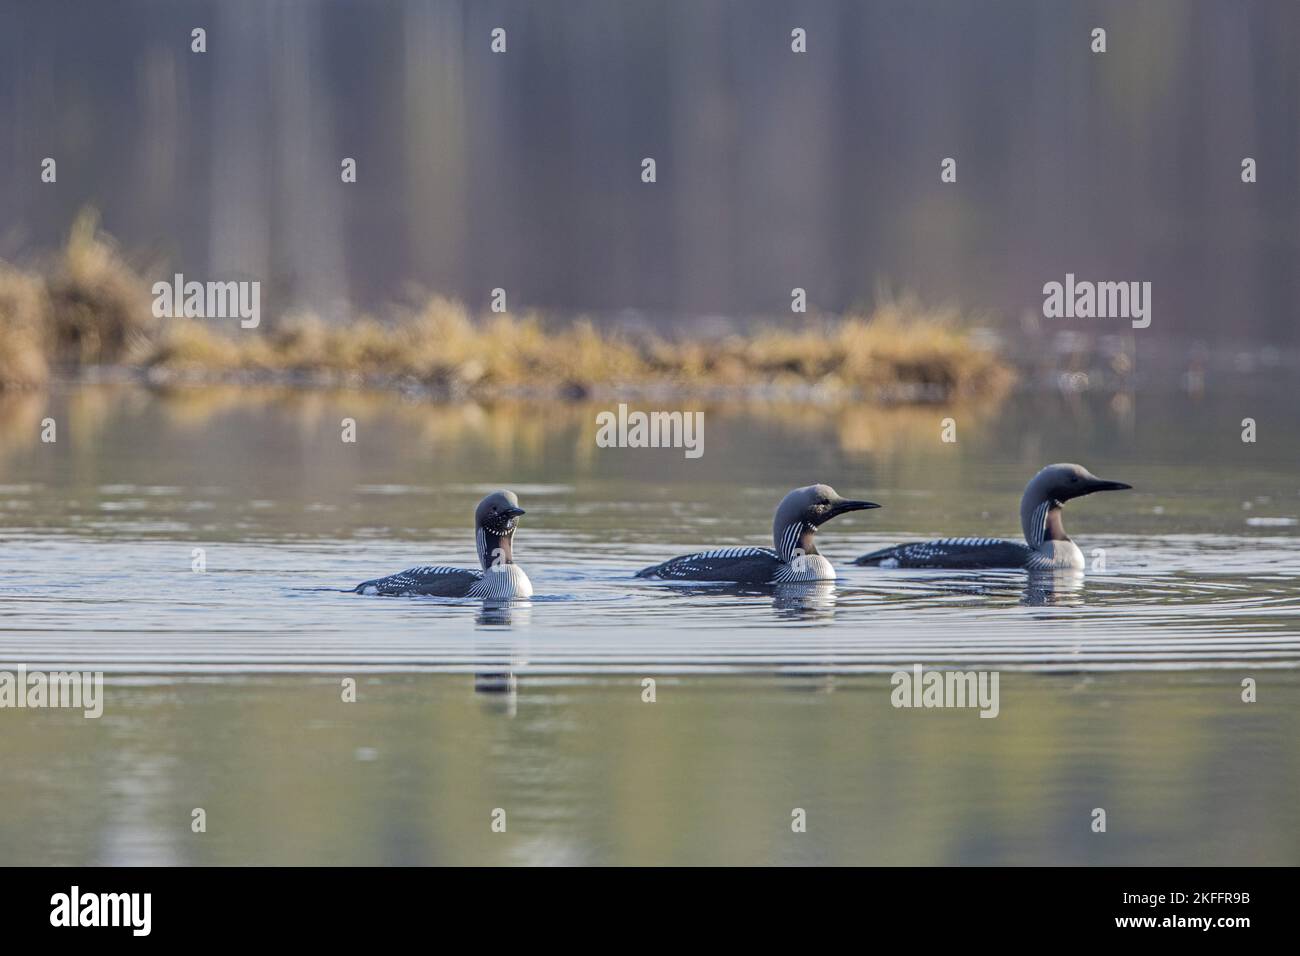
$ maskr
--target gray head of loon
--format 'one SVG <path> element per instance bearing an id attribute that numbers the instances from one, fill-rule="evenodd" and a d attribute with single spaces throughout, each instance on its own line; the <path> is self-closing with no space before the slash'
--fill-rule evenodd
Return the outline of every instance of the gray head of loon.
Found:
<path id="1" fill-rule="evenodd" d="M 793 490 L 784 497 L 775 513 L 773 531 L 775 547 L 782 560 L 790 560 L 796 548 L 807 554 L 817 554 L 813 538 L 818 527 L 830 519 L 852 511 L 874 509 L 882 506 L 873 502 L 843 498 L 827 484 L 816 484 Z"/>
<path id="2" fill-rule="evenodd" d="M 1024 536 L 1029 546 L 1037 548 L 1046 540 L 1067 540 L 1061 521 L 1061 509 L 1065 501 L 1102 491 L 1125 490 L 1133 487 L 1127 483 L 1098 478 L 1081 465 L 1070 463 L 1048 465 L 1035 475 L 1026 486 L 1021 503 L 1021 519 Z"/>
<path id="3" fill-rule="evenodd" d="M 519 506 L 517 496 L 509 490 L 501 490 L 492 493 L 481 500 L 475 511 L 476 537 L 481 565 L 486 569 L 494 564 L 513 563 L 512 552 L 512 540 L 518 518 L 526 513 Z"/>

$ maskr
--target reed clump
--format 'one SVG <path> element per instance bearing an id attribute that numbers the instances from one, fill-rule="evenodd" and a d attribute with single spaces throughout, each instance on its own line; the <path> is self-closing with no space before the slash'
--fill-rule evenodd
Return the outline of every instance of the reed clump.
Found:
<path id="1" fill-rule="evenodd" d="M 42 386 L 50 376 L 46 355 L 45 334 L 49 303 L 44 283 L 32 275 L 0 262 L 0 388 L 30 388 Z"/>
<path id="2" fill-rule="evenodd" d="M 768 398 L 811 390 L 833 397 L 930 401 L 998 395 L 1008 387 L 1013 375 L 996 353 L 977 346 L 958 310 L 925 308 L 914 296 L 885 300 L 868 314 L 815 319 L 796 325 L 767 325 L 750 332 L 713 336 L 623 331 L 580 319 L 555 324 L 533 314 L 474 316 L 463 304 L 435 295 L 418 308 L 397 310 L 382 320 L 368 315 L 347 323 L 329 323 L 311 314 L 291 314 L 252 330 L 219 319 L 153 318 L 148 283 L 132 269 L 90 215 L 81 216 L 51 269 L 26 271 L 0 263 L 0 387 L 40 386 L 55 367 L 74 373 L 89 365 L 113 365 L 134 370 L 153 382 L 245 380 L 381 386 L 417 386 L 443 397 L 560 395 L 583 396 L 641 390 L 673 393 L 760 394 Z"/>
<path id="3" fill-rule="evenodd" d="M 122 361 L 135 338 L 143 335 L 152 319 L 148 286 L 122 257 L 113 241 L 99 230 L 97 216 L 92 212 L 82 212 L 75 221 L 61 255 L 46 282 L 49 310 L 46 325 L 49 347 L 55 360 L 83 365 L 110 364 Z"/>

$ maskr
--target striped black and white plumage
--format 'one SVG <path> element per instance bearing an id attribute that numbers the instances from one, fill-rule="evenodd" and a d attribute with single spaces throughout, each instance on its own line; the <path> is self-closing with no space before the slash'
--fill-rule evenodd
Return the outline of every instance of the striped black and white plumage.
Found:
<path id="1" fill-rule="evenodd" d="M 1128 489 L 1131 485 L 1097 478 L 1081 466 L 1074 464 L 1055 464 L 1042 469 L 1027 485 L 1021 501 L 1021 521 L 1026 543 L 980 537 L 946 538 L 933 541 L 905 543 L 860 556 L 854 563 L 881 567 L 969 569 L 1016 568 L 1030 570 L 1083 570 L 1085 562 L 1082 552 L 1066 534 L 1062 522 L 1062 509 L 1064 501 L 1101 491 Z"/>
<path id="2" fill-rule="evenodd" d="M 1021 543 L 992 538 L 948 538 L 930 541 L 906 543 L 879 550 L 858 558 L 855 563 L 861 565 L 873 565 L 888 568 L 1006 568 L 1027 567 L 1034 556 L 1033 550 Z"/>
<path id="3" fill-rule="evenodd" d="M 531 583 L 521 568 L 513 563 L 486 569 L 469 569 L 446 566 L 420 566 L 358 585 L 356 593 L 387 596 L 412 595 L 477 598 L 492 600 L 505 600 L 528 597 L 532 594 Z"/>
<path id="4" fill-rule="evenodd" d="M 821 524 L 840 514 L 880 507 L 872 502 L 843 499 L 828 485 L 813 485 L 791 491 L 778 506 L 773 523 L 774 548 L 752 547 L 731 547 L 680 556 L 638 572 L 637 577 L 677 581 L 716 582 L 763 585 L 834 580 L 836 575 L 832 564 L 815 549 L 814 535 Z"/>
<path id="5" fill-rule="evenodd" d="M 518 518 L 524 514 L 513 491 L 498 491 L 484 498 L 476 508 L 476 544 L 481 568 L 469 569 L 441 565 L 414 567 L 392 575 L 364 582 L 355 588 L 355 593 L 386 596 L 417 595 L 505 600 L 528 598 L 533 594 L 531 583 L 522 569 L 513 562 L 512 542 Z"/>

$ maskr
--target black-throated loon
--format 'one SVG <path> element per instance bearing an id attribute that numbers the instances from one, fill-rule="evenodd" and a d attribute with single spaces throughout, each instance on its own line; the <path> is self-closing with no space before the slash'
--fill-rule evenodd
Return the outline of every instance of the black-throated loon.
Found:
<path id="1" fill-rule="evenodd" d="M 1097 492 L 1130 489 L 1130 484 L 1097 478 L 1079 464 L 1051 464 L 1036 474 L 1027 485 L 1021 500 L 1021 522 L 1026 544 L 991 538 L 953 538 L 902 544 L 872 552 L 857 558 L 854 564 L 909 568 L 1020 568 L 1030 570 L 1084 570 L 1085 562 L 1082 552 L 1065 533 L 1062 522 L 1062 508 L 1065 501 Z"/>
<path id="2" fill-rule="evenodd" d="M 755 547 L 733 547 L 677 557 L 638 572 L 637 577 L 689 581 L 761 584 L 835 580 L 835 570 L 829 561 L 817 551 L 813 538 L 819 526 L 830 519 L 847 512 L 878 508 L 879 504 L 842 498 L 828 485 L 818 484 L 792 490 L 781 502 L 776 511 L 773 527 L 774 549 Z"/>
<path id="3" fill-rule="evenodd" d="M 355 593 L 386 595 L 421 595 L 481 598 L 492 600 L 506 600 L 531 597 L 533 591 L 530 581 L 522 569 L 513 562 L 512 541 L 518 518 L 525 514 L 513 492 L 503 490 L 490 494 L 479 503 L 475 511 L 476 543 L 481 569 L 467 569 L 445 566 L 426 566 L 416 567 L 382 578 L 364 582 L 355 588 Z"/>

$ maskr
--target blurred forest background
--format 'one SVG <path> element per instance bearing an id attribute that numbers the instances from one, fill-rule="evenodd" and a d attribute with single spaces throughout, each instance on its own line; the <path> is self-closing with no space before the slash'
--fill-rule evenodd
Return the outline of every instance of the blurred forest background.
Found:
<path id="1" fill-rule="evenodd" d="M 0 2 L 0 258 L 22 261 L 61 244 L 79 208 L 98 207 L 106 232 L 194 279 L 262 278 L 267 311 L 303 306 L 335 318 L 435 290 L 483 307 L 495 285 L 508 289 L 511 308 L 671 317 L 788 315 L 791 287 L 806 287 L 812 310 L 842 311 L 870 301 L 881 284 L 1013 318 L 1041 308 L 1043 283 L 1073 272 L 1081 279 L 1152 281 L 1155 335 L 1297 344 L 1300 269 L 1300 4 L 1293 0 L 982 0 L 322 0 L 122 0 L 95 2 Z M 958 159 L 957 184 L 939 182 L 942 158 Z M 58 184 L 40 183 L 43 157 L 57 158 Z M 206 27 L 208 53 L 190 52 L 190 30 Z M 1257 159 L 1259 183 L 1241 183 L 1241 159 Z M 358 183 L 340 182 L 341 158 L 357 159 Z M 1090 30 L 1107 29 L 1108 53 L 1090 52 Z M 807 29 L 807 54 L 791 53 L 790 30 Z M 490 30 L 507 30 L 508 53 L 491 53 Z M 641 159 L 657 160 L 658 183 L 641 183 Z"/>

